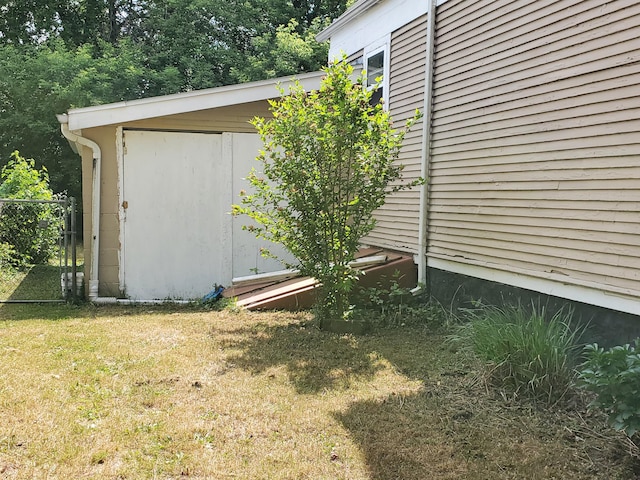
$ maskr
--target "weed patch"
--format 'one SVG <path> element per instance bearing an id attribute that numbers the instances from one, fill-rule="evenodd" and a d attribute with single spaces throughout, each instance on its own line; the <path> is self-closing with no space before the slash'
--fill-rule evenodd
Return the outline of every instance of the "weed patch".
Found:
<path id="1" fill-rule="evenodd" d="M 592 402 L 592 406 L 599 407 L 608 414 L 609 422 L 616 430 L 625 432 L 629 437 L 630 444 L 636 448 L 631 449 L 635 456 L 640 456 L 639 438 L 640 428 L 640 354 L 637 349 L 640 340 L 636 340 L 635 345 L 616 346 L 606 350 L 596 344 L 586 345 L 585 350 L 587 358 L 580 371 L 580 380 L 585 388 L 595 393 L 596 397 Z"/>

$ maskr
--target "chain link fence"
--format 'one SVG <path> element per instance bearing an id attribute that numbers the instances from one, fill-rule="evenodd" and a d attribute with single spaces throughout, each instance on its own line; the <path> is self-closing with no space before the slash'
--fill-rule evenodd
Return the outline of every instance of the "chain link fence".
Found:
<path id="1" fill-rule="evenodd" d="M 64 197 L 53 200 L 0 199 L 0 303 L 27 303 L 75 301 L 81 296 L 83 273 L 78 271 L 76 236 L 76 210 L 75 199 L 71 197 Z"/>

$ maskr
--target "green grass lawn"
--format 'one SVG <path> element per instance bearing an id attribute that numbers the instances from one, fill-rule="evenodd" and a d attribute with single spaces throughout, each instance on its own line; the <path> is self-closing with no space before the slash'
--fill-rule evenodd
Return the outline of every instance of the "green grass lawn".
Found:
<path id="1" fill-rule="evenodd" d="M 56 255 L 46 265 L 29 265 L 17 270 L 11 269 L 0 269 L 0 301 L 59 301 L 63 300 L 61 281 L 62 270 L 61 265 L 64 261 L 63 257 Z M 82 273 L 84 260 L 82 244 L 77 247 L 77 271 Z M 69 253 L 68 266 L 68 271 L 71 272 L 70 254 Z"/>
<path id="2" fill-rule="evenodd" d="M 421 326 L 394 327 L 361 336 L 329 334 L 317 330 L 306 313 L 242 313 L 204 311 L 194 308 L 1 305 L 0 318 L 0 479 L 50 478 L 139 479 L 143 478 L 250 479 L 570 479 L 637 479 L 638 471 L 620 436 L 605 428 L 603 416 L 586 411 L 581 400 L 554 410 L 537 409 L 529 403 L 502 398 L 483 384 L 476 361 L 466 353 L 453 351 L 444 341 L 444 332 Z"/>
<path id="3" fill-rule="evenodd" d="M 0 300 L 6 301 L 29 300 L 63 300 L 60 284 L 61 280 L 61 270 L 59 266 L 55 265 L 33 265 L 17 271 L 4 272 L 0 273 Z"/>

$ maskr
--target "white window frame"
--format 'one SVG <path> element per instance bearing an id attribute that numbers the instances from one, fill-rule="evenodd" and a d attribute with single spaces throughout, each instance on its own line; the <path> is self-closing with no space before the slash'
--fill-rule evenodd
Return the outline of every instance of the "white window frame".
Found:
<path id="1" fill-rule="evenodd" d="M 383 95 L 383 106 L 384 110 L 389 110 L 389 89 L 390 67 L 390 43 L 391 35 L 388 34 L 365 47 L 363 54 L 363 68 L 366 70 L 369 58 L 383 51 L 383 69 L 381 86 Z M 370 89 L 370 84 L 366 86 Z"/>

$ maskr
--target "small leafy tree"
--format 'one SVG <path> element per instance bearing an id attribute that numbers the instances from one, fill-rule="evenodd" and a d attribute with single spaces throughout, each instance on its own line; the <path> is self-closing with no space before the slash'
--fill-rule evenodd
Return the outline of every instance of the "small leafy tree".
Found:
<path id="1" fill-rule="evenodd" d="M 319 90 L 308 93 L 297 82 L 287 96 L 281 88 L 281 98 L 271 102 L 272 119 L 256 118 L 252 121 L 265 144 L 257 159 L 262 165 L 262 174 L 253 169 L 248 177 L 253 192 L 242 192 L 242 204 L 233 206 L 234 214 L 246 214 L 255 221 L 255 225 L 245 227 L 260 237 L 283 245 L 298 261 L 298 267 L 303 274 L 315 277 L 321 284 L 316 310 L 321 322 L 346 318 L 350 308 L 350 293 L 358 275 L 348 264 L 353 260 L 361 238 L 371 231 L 376 223 L 372 213 L 384 204 L 387 194 L 421 184 L 422 180 L 402 183 L 402 166 L 396 162 L 406 131 L 420 116 L 418 111 L 401 131 L 393 130 L 391 116 L 379 105 L 371 105 L 372 90 L 365 88 L 365 74 L 353 79 L 353 68 L 344 60 L 330 64 Z"/>
<path id="2" fill-rule="evenodd" d="M 640 339 L 636 339 L 635 345 L 629 344 L 621 346 L 615 346 L 606 350 L 596 344 L 586 345 L 585 350 L 587 361 L 583 364 L 579 375 L 584 387 L 597 395 L 591 405 L 602 408 L 609 416 L 609 422 L 616 430 L 623 431 L 630 437 L 640 432 L 640 352 L 638 348 L 640 344 Z"/>
<path id="3" fill-rule="evenodd" d="M 13 254 L 13 262 L 15 266 L 31 263 L 46 263 L 54 253 L 59 225 L 59 221 L 51 204 L 23 203 L 14 203 L 8 202 L 3 204 L 0 219 L 0 244 L 4 244 Z M 34 160 L 21 157 L 18 151 L 14 151 L 7 165 L 2 168 L 0 190 L 0 198 L 5 199 L 53 200 L 53 193 L 49 186 L 49 179 L 45 168 L 37 171 Z"/>

